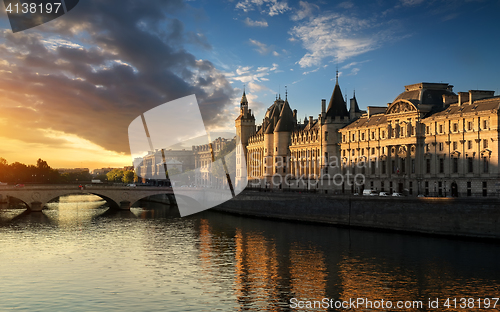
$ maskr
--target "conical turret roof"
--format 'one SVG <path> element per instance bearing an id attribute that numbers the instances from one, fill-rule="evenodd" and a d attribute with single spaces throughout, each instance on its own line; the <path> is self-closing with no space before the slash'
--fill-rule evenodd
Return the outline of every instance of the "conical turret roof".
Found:
<path id="1" fill-rule="evenodd" d="M 276 132 L 291 132 L 293 129 L 294 124 L 293 113 L 291 109 L 287 100 L 286 100 L 284 104 L 280 113 L 279 119 L 275 129 Z"/>
<path id="2" fill-rule="evenodd" d="M 248 104 L 248 100 L 247 100 L 245 91 L 244 91 L 241 99 L 240 104 Z"/>
<path id="3" fill-rule="evenodd" d="M 337 82 L 334 88 L 326 113 L 326 117 L 330 117 L 333 118 L 338 116 L 342 118 L 346 116 L 349 116 L 345 101 L 344 101 L 342 93 L 339 86 Z"/>
<path id="4" fill-rule="evenodd" d="M 361 110 L 359 108 L 356 97 L 355 96 L 355 92 L 353 95 L 353 99 L 350 100 L 354 100 L 354 104 L 355 104 L 354 108 L 354 112 L 357 113 L 361 113 Z"/>

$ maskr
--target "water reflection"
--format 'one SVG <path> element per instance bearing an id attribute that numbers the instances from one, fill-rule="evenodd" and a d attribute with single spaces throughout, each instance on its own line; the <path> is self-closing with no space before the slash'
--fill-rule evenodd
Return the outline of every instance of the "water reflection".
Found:
<path id="1" fill-rule="evenodd" d="M 86 311 L 90 310 L 165 311 L 288 311 L 291 297 L 306 300 L 365 298 L 369 300 L 421 300 L 427 305 L 428 298 L 495 297 L 500 285 L 500 271 L 497 266 L 500 250 L 497 243 L 466 241 L 398 234 L 344 229 L 327 226 L 294 223 L 248 218 L 207 211 L 181 219 L 175 207 L 150 201 L 139 202 L 128 212 L 109 210 L 99 198 L 71 197 L 52 204 L 40 214 L 13 210 L 0 210 L 0 280 L 0 310 L 19 309 L 48 311 L 57 310 Z"/>

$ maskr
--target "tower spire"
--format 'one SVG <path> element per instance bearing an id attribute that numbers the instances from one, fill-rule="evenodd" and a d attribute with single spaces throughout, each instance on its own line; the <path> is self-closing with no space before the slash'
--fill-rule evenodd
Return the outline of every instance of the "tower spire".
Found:
<path id="1" fill-rule="evenodd" d="M 287 86 L 285 86 L 285 99 L 287 102 Z"/>
<path id="2" fill-rule="evenodd" d="M 336 75 L 336 85 L 338 85 L 338 66 L 337 64 Z"/>
<path id="3" fill-rule="evenodd" d="M 245 89 L 245 85 L 244 87 L 244 91 L 242 95 L 241 101 L 240 102 L 241 106 L 246 105 L 248 105 L 248 101 L 246 97 Z"/>

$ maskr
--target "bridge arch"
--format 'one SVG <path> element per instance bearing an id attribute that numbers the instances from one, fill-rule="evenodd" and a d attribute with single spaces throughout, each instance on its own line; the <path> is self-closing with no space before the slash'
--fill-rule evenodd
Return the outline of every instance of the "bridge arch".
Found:
<path id="1" fill-rule="evenodd" d="M 107 196 L 93 192 L 83 192 L 76 190 L 72 191 L 69 191 L 63 194 L 59 194 L 56 196 L 47 200 L 47 201 L 41 204 L 44 206 L 57 198 L 60 198 L 61 196 L 74 195 L 93 195 L 97 196 L 106 201 L 108 204 L 110 208 L 119 208 L 119 206 L 114 200 Z"/>
<path id="2" fill-rule="evenodd" d="M 4 196 L 8 196 L 19 199 L 26 204 L 29 210 L 34 211 L 41 211 L 48 202 L 60 196 L 75 194 L 90 194 L 98 196 L 104 199 L 110 206 L 110 208 L 129 209 L 131 205 L 141 199 L 152 195 L 165 194 L 168 196 L 171 203 L 175 203 L 175 200 L 172 188 L 168 187 L 133 187 L 135 188 L 120 186 L 92 186 L 81 188 L 74 185 L 38 185 L 34 186 L 26 186 L 21 188 L 11 187 L 0 187 L 0 195 Z"/>

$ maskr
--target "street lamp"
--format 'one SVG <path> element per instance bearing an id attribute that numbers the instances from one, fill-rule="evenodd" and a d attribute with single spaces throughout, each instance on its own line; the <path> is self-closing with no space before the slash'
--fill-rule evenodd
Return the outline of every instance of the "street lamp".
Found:
<path id="1" fill-rule="evenodd" d="M 434 196 L 438 197 L 437 196 L 437 190 L 436 189 L 437 183 L 438 182 L 434 181 Z"/>
<path id="2" fill-rule="evenodd" d="M 446 180 L 444 182 L 444 196 L 447 197 L 447 193 Z"/>

